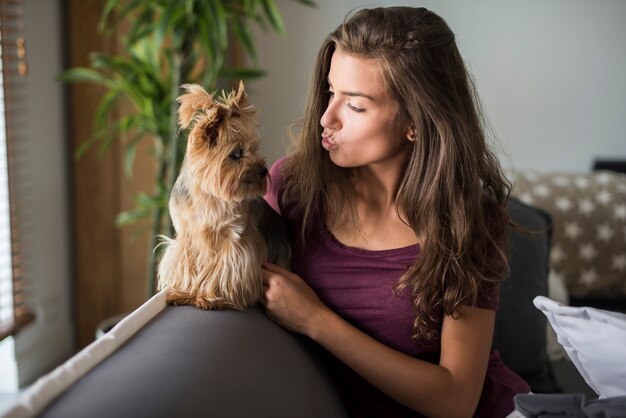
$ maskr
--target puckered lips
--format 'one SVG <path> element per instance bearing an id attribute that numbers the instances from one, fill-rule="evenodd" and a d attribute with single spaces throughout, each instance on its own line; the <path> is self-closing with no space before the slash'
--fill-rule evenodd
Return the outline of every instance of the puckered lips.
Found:
<path id="1" fill-rule="evenodd" d="M 322 139 L 321 143 L 323 148 L 328 151 L 332 150 L 336 147 L 336 143 L 334 142 L 329 134 L 325 132 L 324 131 L 321 135 Z"/>

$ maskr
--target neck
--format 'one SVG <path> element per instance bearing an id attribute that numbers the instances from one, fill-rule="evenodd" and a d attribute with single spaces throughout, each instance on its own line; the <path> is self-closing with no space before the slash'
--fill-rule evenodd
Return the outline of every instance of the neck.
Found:
<path id="1" fill-rule="evenodd" d="M 356 213 L 345 211 L 339 215 L 337 222 L 328 222 L 330 230 L 338 240 L 346 245 L 361 249 L 379 250 L 405 247 L 417 243 L 418 239 L 415 232 L 406 220 L 403 208 L 398 206 L 397 196 L 404 170 L 404 164 L 395 164 L 384 167 L 371 165 L 353 170 L 352 182 L 354 186 L 356 205 Z"/>
<path id="2" fill-rule="evenodd" d="M 355 168 L 352 177 L 357 200 L 370 205 L 381 208 L 388 208 L 395 207 L 397 194 L 403 174 L 404 164 L 387 165 L 383 166 L 372 165 L 364 167 Z"/>

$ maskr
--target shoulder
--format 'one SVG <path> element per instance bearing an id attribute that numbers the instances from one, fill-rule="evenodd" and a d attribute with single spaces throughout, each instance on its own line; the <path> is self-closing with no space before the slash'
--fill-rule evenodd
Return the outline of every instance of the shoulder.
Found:
<path id="1" fill-rule="evenodd" d="M 479 308 L 488 309 L 492 310 L 497 311 L 499 307 L 499 298 L 500 284 L 495 283 L 483 282 L 478 290 L 475 306 Z"/>

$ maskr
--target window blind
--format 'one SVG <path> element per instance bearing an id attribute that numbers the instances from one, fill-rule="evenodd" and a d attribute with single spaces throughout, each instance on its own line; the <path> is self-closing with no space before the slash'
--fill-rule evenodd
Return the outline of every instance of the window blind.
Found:
<path id="1" fill-rule="evenodd" d="M 0 339 L 14 334 L 34 319 L 29 306 L 30 292 L 28 285 L 28 276 L 32 270 L 29 261 L 29 231 L 32 227 L 29 222 L 30 217 L 29 190 L 24 161 L 26 157 L 25 128 L 28 122 L 26 105 L 25 86 L 27 74 L 26 47 L 24 40 L 23 0 L 0 0 L 0 192 Z"/>

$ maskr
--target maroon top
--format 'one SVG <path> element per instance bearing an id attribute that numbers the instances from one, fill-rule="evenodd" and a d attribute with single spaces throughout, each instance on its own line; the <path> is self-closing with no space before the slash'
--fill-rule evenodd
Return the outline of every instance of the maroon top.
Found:
<path id="1" fill-rule="evenodd" d="M 306 281 L 327 306 L 352 325 L 395 350 L 438 365 L 440 352 L 440 339 L 416 341 L 412 339 L 414 315 L 409 298 L 404 294 L 394 295 L 394 285 L 419 254 L 419 245 L 387 250 L 373 251 L 348 247 L 337 240 L 321 223 L 318 233 L 310 233 L 304 246 L 299 239 L 293 239 L 292 270 Z M 416 417 L 420 415 L 385 395 L 337 359 L 329 355 L 330 369 L 349 412 L 354 417 Z M 522 379 L 506 368 L 496 351 L 492 351 L 482 394 L 475 417 L 504 417 L 514 410 L 513 396 L 518 393 L 528 393 L 531 389 Z M 266 197 L 271 206 L 287 220 L 295 238 L 300 232 L 302 217 L 295 204 L 283 204 L 280 198 L 285 187 L 279 168 L 284 160 L 280 159 L 270 170 L 272 181 Z M 498 292 L 484 293 L 478 297 L 477 307 L 497 310 Z"/>

